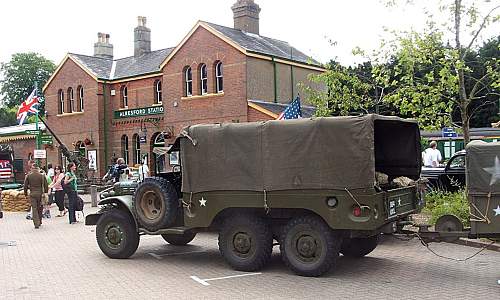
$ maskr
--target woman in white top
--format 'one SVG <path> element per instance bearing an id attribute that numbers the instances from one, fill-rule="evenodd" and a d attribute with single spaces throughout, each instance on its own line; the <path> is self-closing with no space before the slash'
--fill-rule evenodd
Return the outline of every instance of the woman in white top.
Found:
<path id="1" fill-rule="evenodd" d="M 64 216 L 67 212 L 64 206 L 64 192 L 61 183 L 65 176 L 65 175 L 61 166 L 56 166 L 55 171 L 54 179 L 50 185 L 49 184 L 49 189 L 52 189 L 55 195 L 55 201 L 58 207 L 59 211 L 59 215 L 55 217 L 60 217 Z"/>

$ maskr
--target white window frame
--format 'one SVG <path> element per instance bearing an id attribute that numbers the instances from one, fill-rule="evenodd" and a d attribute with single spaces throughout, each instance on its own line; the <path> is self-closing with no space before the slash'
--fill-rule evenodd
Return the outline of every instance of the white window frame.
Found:
<path id="1" fill-rule="evenodd" d="M 162 84 L 161 80 L 158 80 L 155 85 L 156 99 L 156 104 L 161 104 L 162 102 Z"/>
<path id="2" fill-rule="evenodd" d="M 126 135 L 122 135 L 121 141 L 122 145 L 122 149 L 123 159 L 125 160 L 125 164 L 129 165 L 128 164 L 129 160 L 129 155 L 128 140 L 128 136 Z"/>
<path id="3" fill-rule="evenodd" d="M 123 108 L 128 108 L 128 87 L 126 86 L 125 85 L 122 89 L 122 93 L 121 97 L 122 95 Z"/>
<path id="4" fill-rule="evenodd" d="M 141 159 L 141 151 L 140 146 L 141 146 L 140 142 L 140 138 L 138 134 L 135 134 L 134 137 L 134 141 L 133 139 L 135 153 L 134 154 L 134 163 L 138 164 L 142 164 Z"/>
<path id="5" fill-rule="evenodd" d="M 80 88 L 78 92 L 79 94 L 80 110 L 82 113 L 84 110 L 84 90 L 82 86 L 80 86 Z"/>
<path id="6" fill-rule="evenodd" d="M 222 62 L 219 61 L 216 65 L 215 69 L 216 81 L 216 93 L 223 93 L 223 67 Z M 220 84 L 219 79 L 222 83 L 222 87 L 221 89 Z"/>
<path id="7" fill-rule="evenodd" d="M 71 86 L 68 90 L 69 109 L 69 113 L 73 113 L 75 111 L 74 108 L 74 92 L 72 87 Z"/>
<path id="8" fill-rule="evenodd" d="M 206 95 L 208 92 L 208 75 L 207 68 L 206 64 L 202 64 L 200 67 L 200 94 L 202 95 Z"/>
<path id="9" fill-rule="evenodd" d="M 188 97 L 194 96 L 193 95 L 192 82 L 192 71 L 191 67 L 187 67 L 185 71 L 185 84 L 186 92 L 185 96 Z M 191 78 L 189 78 L 190 76 Z"/>
<path id="10" fill-rule="evenodd" d="M 59 96 L 59 100 L 60 112 L 62 114 L 64 114 L 64 91 L 60 90 Z"/>

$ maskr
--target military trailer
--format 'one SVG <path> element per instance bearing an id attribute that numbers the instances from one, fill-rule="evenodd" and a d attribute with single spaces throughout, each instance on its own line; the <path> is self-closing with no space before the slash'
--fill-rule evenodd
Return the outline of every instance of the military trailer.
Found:
<path id="1" fill-rule="evenodd" d="M 391 233 L 411 214 L 419 212 L 423 204 L 417 185 L 410 182 L 419 180 L 421 161 L 419 128 L 415 121 L 376 115 L 318 118 L 278 121 L 200 125 L 189 126 L 183 131 L 169 151 L 180 151 L 180 166 L 176 172 L 166 173 L 139 183 L 117 183 L 112 190 L 101 193 L 100 212 L 86 217 L 86 225 L 96 225 L 97 242 L 104 254 L 111 258 L 128 258 L 137 250 L 141 234 L 160 235 L 171 245 L 187 245 L 199 231 L 217 231 L 219 249 L 226 262 L 236 270 L 255 271 L 263 268 L 270 259 L 274 240 L 279 244 L 283 261 L 295 273 L 305 276 L 319 276 L 334 267 L 339 254 L 354 257 L 362 257 L 375 249 L 381 232 Z M 394 184 L 398 178 L 411 183 L 407 186 Z M 385 181 L 377 180 L 376 174 L 385 176 Z"/>
<path id="2" fill-rule="evenodd" d="M 465 228 L 460 220 L 455 215 L 444 215 L 437 220 L 435 226 L 435 231 L 429 231 L 422 225 L 419 232 L 420 237 L 426 242 L 454 241 L 461 237 L 473 239 L 480 238 L 488 238 L 500 240 L 500 142 L 494 142 L 489 143 L 481 141 L 472 141 L 466 147 L 465 161 L 466 163 L 465 173 L 466 183 L 466 191 L 469 204 L 470 220 L 470 228 Z"/>

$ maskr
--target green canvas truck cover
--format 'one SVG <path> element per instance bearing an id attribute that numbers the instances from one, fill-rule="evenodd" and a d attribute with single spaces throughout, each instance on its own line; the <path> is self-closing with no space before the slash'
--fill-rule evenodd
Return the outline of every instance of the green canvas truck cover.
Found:
<path id="1" fill-rule="evenodd" d="M 495 142 L 489 143 L 481 141 L 471 141 L 466 147 L 466 183 L 469 193 L 500 193 L 500 142 Z"/>
<path id="2" fill-rule="evenodd" d="M 344 189 L 373 188 L 376 171 L 384 172 L 390 176 L 407 176 L 415 179 L 419 177 L 421 160 L 420 149 L 420 137 L 418 124 L 414 121 L 376 115 L 331 117 L 259 122 L 199 125 L 189 126 L 183 130 L 184 135 L 175 142 L 180 147 L 183 176 L 182 191 L 194 193 L 208 191 L 266 191 L 312 189 Z"/>

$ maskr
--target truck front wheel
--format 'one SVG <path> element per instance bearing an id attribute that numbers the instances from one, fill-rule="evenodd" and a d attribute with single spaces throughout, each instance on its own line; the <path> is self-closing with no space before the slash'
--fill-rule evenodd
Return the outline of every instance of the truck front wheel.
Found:
<path id="1" fill-rule="evenodd" d="M 342 245 L 340 252 L 345 256 L 352 257 L 362 257 L 370 253 L 377 247 L 379 239 L 379 234 L 374 236 L 365 238 L 344 238 Z"/>
<path id="2" fill-rule="evenodd" d="M 163 234 L 161 235 L 163 239 L 171 245 L 184 246 L 191 242 L 195 237 L 196 236 L 196 232 L 192 231 L 186 231 L 185 233 L 181 234 Z"/>
<path id="3" fill-rule="evenodd" d="M 127 258 L 134 254 L 138 247 L 139 243 L 139 235 L 135 228 L 133 219 L 131 221 L 129 214 L 118 209 L 114 209 L 105 213 L 98 221 L 96 227 L 96 236 L 97 242 L 102 252 L 107 256 L 114 259 L 122 259 Z"/>
<path id="4" fill-rule="evenodd" d="M 269 225 L 264 219 L 257 216 L 242 214 L 238 214 L 230 217 L 224 221 L 218 238 L 219 250 L 226 261 L 233 269 L 241 271 L 255 271 L 259 270 L 265 266 L 271 258 L 272 248 L 273 247 L 271 230 Z"/>
<path id="5" fill-rule="evenodd" d="M 339 255 L 341 240 L 320 217 L 312 215 L 293 218 L 284 228 L 280 240 L 280 249 L 283 261 L 292 271 L 301 276 L 319 276 L 328 271 L 334 266 Z"/>

